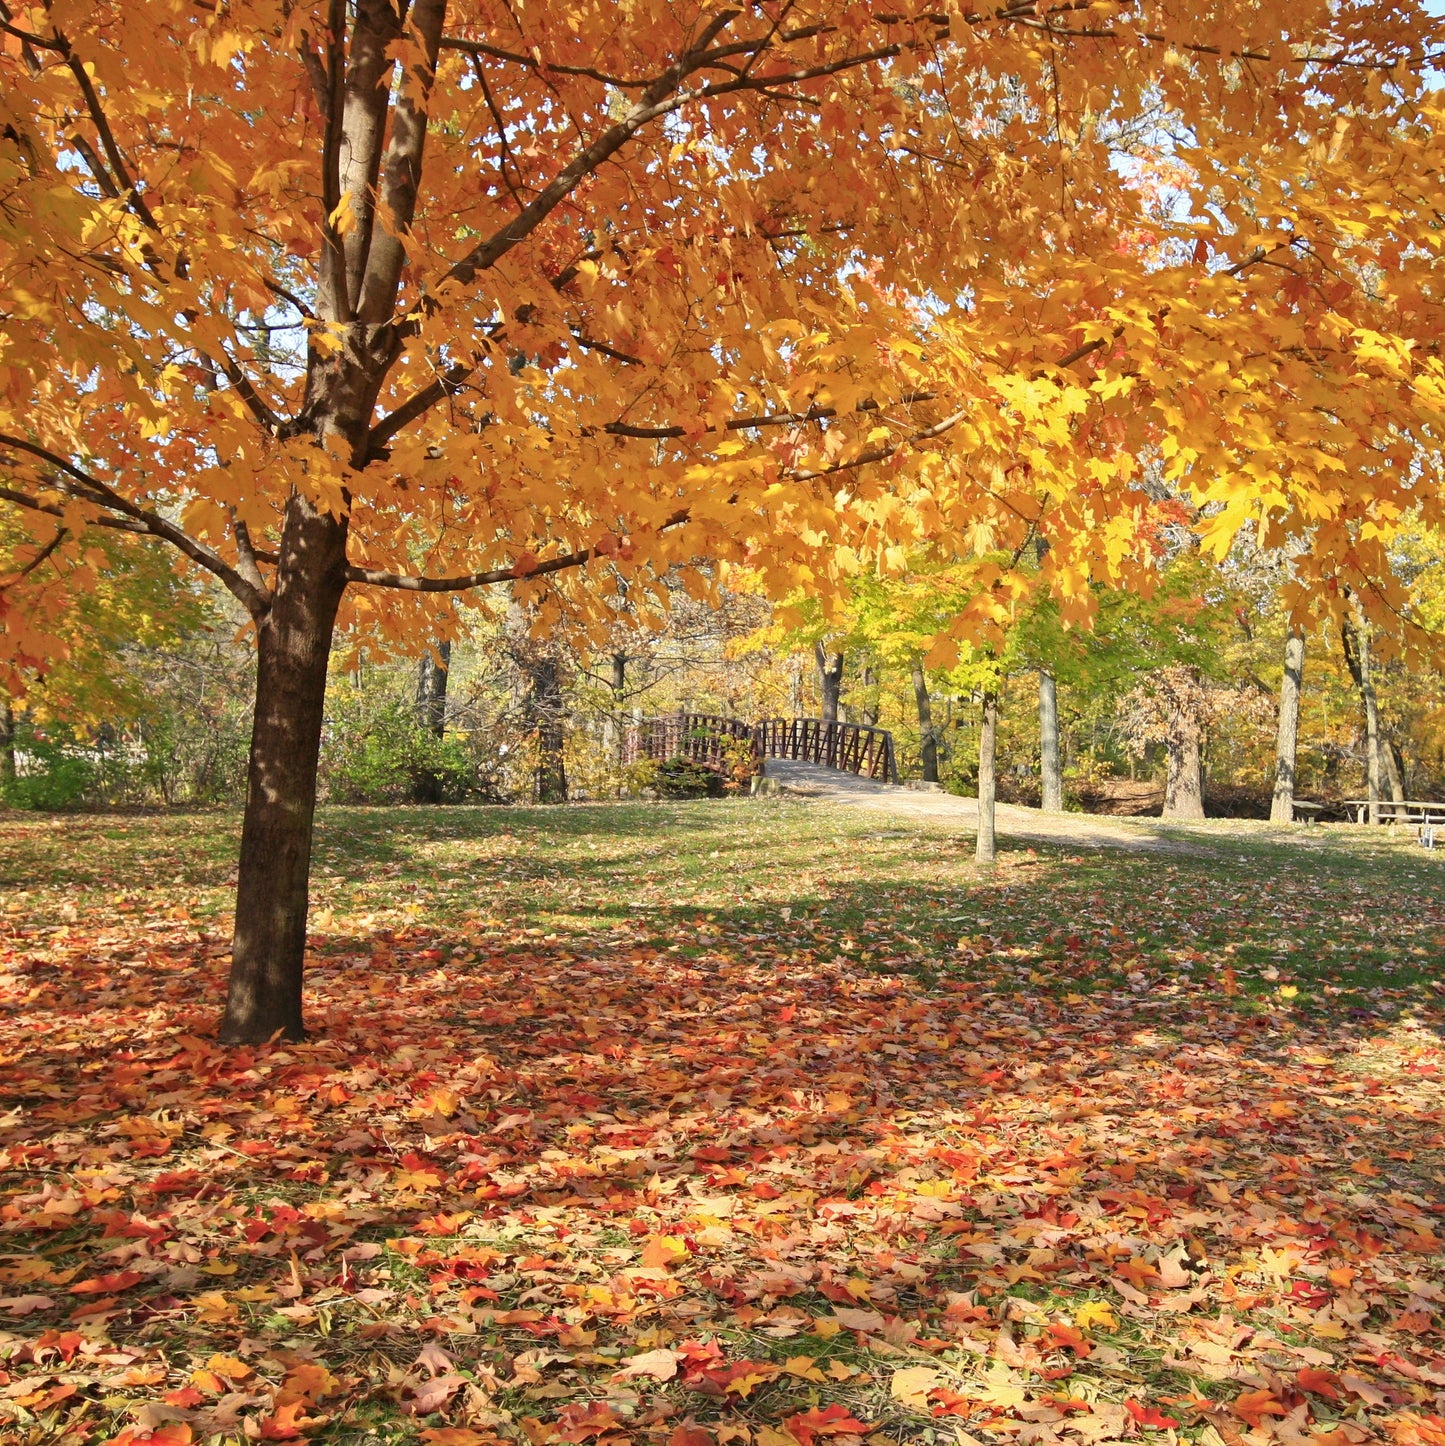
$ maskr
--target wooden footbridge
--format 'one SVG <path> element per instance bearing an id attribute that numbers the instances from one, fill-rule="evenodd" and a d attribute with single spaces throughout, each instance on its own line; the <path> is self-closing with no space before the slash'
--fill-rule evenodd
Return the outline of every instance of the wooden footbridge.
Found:
<path id="1" fill-rule="evenodd" d="M 891 732 L 871 726 L 818 719 L 772 719 L 753 724 L 717 715 L 683 713 L 638 722 L 628 729 L 623 759 L 629 763 L 685 758 L 714 771 L 731 776 L 761 773 L 767 758 L 801 760 L 887 783 L 899 782 Z"/>

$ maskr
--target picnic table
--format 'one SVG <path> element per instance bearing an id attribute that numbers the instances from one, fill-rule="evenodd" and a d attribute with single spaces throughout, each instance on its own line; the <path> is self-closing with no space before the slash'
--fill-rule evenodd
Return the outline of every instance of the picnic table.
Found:
<path id="1" fill-rule="evenodd" d="M 1343 802 L 1347 811 L 1353 811 L 1356 824 L 1369 821 L 1371 807 L 1377 808 L 1380 822 L 1391 824 L 1413 824 L 1418 827 L 1420 844 L 1432 850 L 1435 846 L 1437 831 L 1445 826 L 1445 802 L 1412 800 L 1378 800 L 1373 806 L 1369 800 L 1354 799 Z"/>

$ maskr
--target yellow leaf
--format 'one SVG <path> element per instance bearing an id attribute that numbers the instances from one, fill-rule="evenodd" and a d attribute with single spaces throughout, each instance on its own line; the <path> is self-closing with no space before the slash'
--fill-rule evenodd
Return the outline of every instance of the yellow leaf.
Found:
<path id="1" fill-rule="evenodd" d="M 1104 1302 L 1087 1302 L 1075 1312 L 1075 1324 L 1081 1329 L 1087 1329 L 1097 1326 L 1109 1330 L 1117 1330 L 1118 1322 L 1111 1304 Z"/>
<path id="2" fill-rule="evenodd" d="M 889 1386 L 892 1398 L 921 1411 L 927 1408 L 929 1392 L 939 1385 L 941 1379 L 938 1372 L 928 1367 L 909 1367 L 894 1372 Z"/>

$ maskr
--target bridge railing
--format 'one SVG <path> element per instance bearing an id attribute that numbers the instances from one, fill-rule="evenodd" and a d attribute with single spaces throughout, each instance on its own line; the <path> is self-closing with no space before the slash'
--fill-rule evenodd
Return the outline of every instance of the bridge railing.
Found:
<path id="1" fill-rule="evenodd" d="M 760 757 L 802 760 L 888 783 L 899 782 L 891 732 L 873 726 L 818 719 L 771 719 L 758 724 L 753 729 Z"/>
<path id="2" fill-rule="evenodd" d="M 628 728 L 624 748 L 624 762 L 631 764 L 646 759 L 662 762 L 677 757 L 686 758 L 730 775 L 743 761 L 750 764 L 749 772 L 757 772 L 757 754 L 754 728 L 740 720 L 714 715 L 686 713 L 642 721 Z"/>
<path id="3" fill-rule="evenodd" d="M 768 758 L 806 761 L 888 783 L 899 782 L 891 732 L 867 725 L 817 719 L 771 719 L 752 725 L 725 716 L 685 713 L 640 721 L 628 728 L 624 746 L 624 762 L 631 765 L 646 759 L 662 762 L 681 756 L 730 776 L 757 771 L 761 760 Z"/>

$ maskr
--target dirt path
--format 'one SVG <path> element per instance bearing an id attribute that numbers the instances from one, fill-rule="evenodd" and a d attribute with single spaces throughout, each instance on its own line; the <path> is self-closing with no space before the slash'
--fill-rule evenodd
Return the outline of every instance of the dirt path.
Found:
<path id="1" fill-rule="evenodd" d="M 1190 825 L 1172 822 L 1165 827 L 1156 820 L 1067 813 L 1046 814 L 1034 809 L 999 803 L 997 807 L 997 827 L 1000 837 L 1060 846 L 1086 848 L 1107 847 L 1146 852 L 1208 854 L 1223 821 L 1193 829 Z M 804 762 L 772 759 L 766 762 L 765 778 L 783 794 L 872 810 L 898 818 L 952 820 L 969 829 L 977 825 L 977 799 L 884 784 Z M 1242 824 L 1241 829 L 1228 828 L 1228 837 L 1268 833 L 1270 841 L 1301 841 L 1305 829 L 1276 827 L 1250 821 L 1228 821 Z"/>

